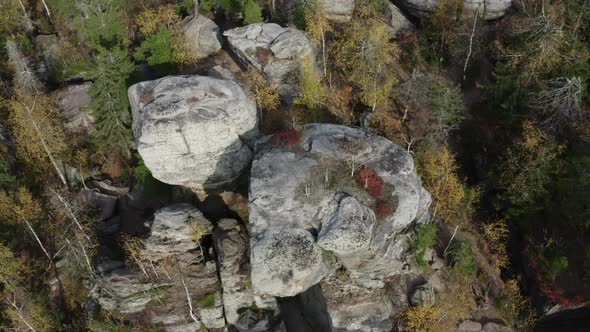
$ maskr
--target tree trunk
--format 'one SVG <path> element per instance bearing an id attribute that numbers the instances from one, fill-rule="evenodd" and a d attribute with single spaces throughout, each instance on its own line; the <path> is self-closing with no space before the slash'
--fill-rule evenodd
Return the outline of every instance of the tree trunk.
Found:
<path id="1" fill-rule="evenodd" d="M 12 301 L 5 300 L 11 307 L 13 307 L 18 316 L 23 322 L 31 331 L 36 332 L 36 331 L 30 323 L 26 320 L 22 314 L 21 309 Z"/>
<path id="2" fill-rule="evenodd" d="M 35 106 L 35 103 L 31 109 L 26 104 L 22 104 L 26 109 L 30 120 L 34 127 L 36 133 L 44 150 L 57 173 L 60 178 L 61 182 L 67 187 L 67 182 L 63 174 L 59 168 L 44 138 L 38 125 L 34 119 L 32 112 Z"/>

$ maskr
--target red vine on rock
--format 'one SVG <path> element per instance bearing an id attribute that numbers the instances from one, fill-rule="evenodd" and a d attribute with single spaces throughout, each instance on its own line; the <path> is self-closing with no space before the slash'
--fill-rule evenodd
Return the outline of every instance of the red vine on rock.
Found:
<path id="1" fill-rule="evenodd" d="M 375 205 L 374 210 L 375 214 L 379 217 L 387 217 L 391 216 L 394 212 L 393 207 L 389 204 L 387 202 L 381 201 Z"/>
<path id="2" fill-rule="evenodd" d="M 282 144 L 287 145 L 292 145 L 297 144 L 300 140 L 302 136 L 301 132 L 291 128 L 292 129 L 285 129 L 278 131 L 274 134 L 274 136 L 272 139 L 272 144 L 274 145 L 278 145 Z"/>
<path id="3" fill-rule="evenodd" d="M 358 185 L 362 186 L 368 192 L 370 196 L 377 200 L 381 199 L 383 195 L 383 187 L 384 183 L 377 173 L 373 168 L 368 167 L 364 167 L 356 174 L 355 179 Z"/>

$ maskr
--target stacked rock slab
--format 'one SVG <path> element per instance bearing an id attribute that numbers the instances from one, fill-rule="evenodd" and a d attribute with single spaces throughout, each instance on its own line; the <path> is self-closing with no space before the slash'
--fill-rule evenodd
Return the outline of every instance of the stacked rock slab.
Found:
<path id="1" fill-rule="evenodd" d="M 255 102 L 249 98 L 241 86 L 233 79 L 226 77 L 192 76 L 169 76 L 157 80 L 138 83 L 128 89 L 133 118 L 133 130 L 137 149 L 147 167 L 155 178 L 165 183 L 203 189 L 215 189 L 232 182 L 248 167 L 252 157 L 250 145 L 258 134 Z"/>
<path id="2" fill-rule="evenodd" d="M 290 130 L 258 141 L 251 171 L 250 206 L 252 283 L 255 290 L 278 297 L 295 296 L 317 283 L 333 280 L 344 270 L 349 281 L 342 288 L 357 293 L 373 293 L 361 304 L 370 311 L 389 312 L 382 296 L 386 278 L 411 271 L 408 248 L 412 238 L 412 225 L 425 221 L 431 197 L 424 189 L 416 173 L 412 158 L 406 150 L 381 137 L 360 129 L 328 124 L 308 124 L 300 131 Z M 346 328 L 345 324 L 361 324 L 366 318 L 362 312 L 348 315 L 343 310 L 333 313 L 340 318 L 333 320 L 334 328 Z M 373 192 L 370 184 L 359 182 L 359 174 L 376 174 L 377 182 L 382 181 L 382 193 Z M 371 327 L 381 332 L 382 317 L 379 313 L 379 323 Z M 329 312 L 337 308 L 327 300 Z"/>
<path id="3" fill-rule="evenodd" d="M 255 23 L 249 25 L 225 31 L 224 35 L 227 39 L 231 48 L 245 65 L 250 66 L 264 73 L 273 83 L 278 85 L 282 95 L 288 97 L 293 95 L 296 90 L 296 85 L 300 66 L 306 57 L 314 55 L 312 44 L 306 32 L 291 28 L 284 28 L 274 23 Z"/>
<path id="4" fill-rule="evenodd" d="M 219 288 L 215 261 L 206 262 L 198 244 L 194 241 L 192 236 L 194 229 L 199 228 L 207 232 L 211 232 L 212 226 L 197 209 L 188 204 L 175 204 L 156 211 L 153 221 L 146 224 L 150 229 L 149 236 L 141 240 L 143 247 L 141 256 L 148 260 L 144 273 L 141 269 L 133 269 L 118 261 L 103 261 L 98 268 L 100 278 L 93 292 L 101 306 L 107 310 L 112 310 L 149 320 L 151 324 L 163 326 L 169 331 L 200 331 L 200 324 L 193 321 L 189 314 L 185 289 L 182 280 L 186 286 L 194 306 L 195 313 L 207 328 L 220 328 L 225 326 L 222 303 L 220 299 L 211 305 L 203 306 L 198 305 L 200 299 L 210 294 L 218 292 Z M 170 261 L 172 265 L 164 268 Z"/>
<path id="5" fill-rule="evenodd" d="M 318 2 L 322 7 L 328 19 L 338 22 L 347 22 L 351 20 L 353 13 L 355 4 L 354 0 L 319 0 Z"/>
<path id="6" fill-rule="evenodd" d="M 512 0 L 464 0 L 464 8 L 473 11 L 477 11 L 487 20 L 493 20 L 502 17 L 511 6 L 512 4 Z M 413 15 L 420 17 L 426 17 L 432 14 L 436 9 L 440 1 L 441 0 L 401 0 L 398 2 Z"/>

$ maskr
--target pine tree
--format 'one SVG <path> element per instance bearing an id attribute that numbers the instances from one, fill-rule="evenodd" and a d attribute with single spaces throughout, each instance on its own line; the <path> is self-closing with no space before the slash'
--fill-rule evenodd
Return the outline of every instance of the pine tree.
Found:
<path id="1" fill-rule="evenodd" d="M 127 50 L 118 47 L 109 50 L 103 49 L 100 52 L 95 58 L 96 64 L 93 70 L 89 73 L 88 78 L 94 81 L 89 92 L 93 99 L 91 108 L 96 119 L 96 130 L 94 134 L 95 143 L 101 148 L 114 147 L 125 149 L 129 147 L 131 138 L 130 125 L 129 103 L 127 96 L 127 80 L 134 69 L 133 63 L 129 60 Z"/>
<path id="2" fill-rule="evenodd" d="M 244 4 L 244 24 L 248 24 L 260 22 L 265 21 L 263 20 L 261 7 L 253 0 L 247 0 Z"/>

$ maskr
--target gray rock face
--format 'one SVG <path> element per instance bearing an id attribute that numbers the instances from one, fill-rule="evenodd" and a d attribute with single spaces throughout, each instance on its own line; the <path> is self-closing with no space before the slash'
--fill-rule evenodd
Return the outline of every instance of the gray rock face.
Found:
<path id="1" fill-rule="evenodd" d="M 387 2 L 385 6 L 385 23 L 389 26 L 390 34 L 395 37 L 402 32 L 412 30 L 416 27 L 412 24 L 400 10 L 397 6 L 390 2 Z"/>
<path id="2" fill-rule="evenodd" d="M 512 0 L 464 0 L 464 8 L 482 13 L 484 18 L 488 20 L 496 19 L 502 17 L 512 4 Z M 404 6 L 409 12 L 418 17 L 426 17 L 433 13 L 439 4 L 439 0 L 403 0 L 402 2 Z"/>
<path id="3" fill-rule="evenodd" d="M 225 326 L 218 282 L 216 264 L 211 261 L 205 261 L 201 248 L 192 238 L 193 231 L 198 228 L 206 232 L 211 230 L 212 226 L 197 209 L 188 204 L 175 204 L 156 211 L 153 221 L 147 223 L 151 233 L 140 241 L 143 247 L 141 253 L 144 268 L 131 269 L 122 262 L 107 260 L 98 265 L 99 278 L 93 293 L 102 307 L 107 310 L 114 310 L 122 313 L 140 315 L 137 317 L 146 317 L 153 324 L 161 324 L 169 331 L 197 331 L 200 327 L 189 316 L 186 293 L 181 280 L 185 280 L 196 314 L 207 328 L 219 328 Z M 200 300 L 213 294 L 217 298 L 211 303 Z M 173 262 L 172 268 L 167 264 Z"/>
<path id="4" fill-rule="evenodd" d="M 339 22 L 347 22 L 351 20 L 354 9 L 354 0 L 319 0 L 318 2 L 323 8 L 326 15 L 328 19 Z"/>
<path id="5" fill-rule="evenodd" d="M 303 31 L 291 28 L 284 28 L 274 23 L 256 23 L 245 26 L 224 31 L 230 46 L 244 64 L 251 66 L 264 73 L 272 83 L 278 84 L 282 95 L 290 97 L 295 91 L 300 65 L 305 58 L 313 54 L 313 46 L 307 34 Z"/>
<path id="6" fill-rule="evenodd" d="M 75 132 L 81 130 L 87 133 L 91 133 L 94 130 L 93 125 L 95 120 L 89 107 L 92 100 L 88 92 L 91 86 L 90 82 L 85 84 L 68 86 L 68 87 L 60 89 L 52 93 L 52 96 L 58 100 L 62 117 L 64 120 L 64 124 L 67 130 L 71 132 Z"/>
<path id="7" fill-rule="evenodd" d="M 427 217 L 430 195 L 424 190 L 416 173 L 412 159 L 406 150 L 383 138 L 360 129 L 328 124 L 308 124 L 299 133 L 293 130 L 260 139 L 256 147 L 256 154 L 251 171 L 250 194 L 251 255 L 253 287 L 260 292 L 282 297 L 301 293 L 316 283 L 334 279 L 333 275 L 338 267 L 345 270 L 349 280 L 344 288 L 357 292 L 382 292 L 386 277 L 411 271 L 408 247 L 412 237 L 411 226 Z M 336 309 L 340 296 L 332 294 L 326 298 L 330 314 L 340 315 L 337 320 L 332 316 L 335 327 L 350 323 L 377 326 L 386 319 L 361 317 L 372 310 L 377 316 L 390 315 L 381 302 L 388 302 L 376 295 L 366 298 L 367 302 L 346 308 Z"/>
<path id="8" fill-rule="evenodd" d="M 461 332 L 476 332 L 481 331 L 482 327 L 482 324 L 476 321 L 473 321 L 467 320 L 462 322 L 461 322 L 458 327 L 458 331 Z"/>
<path id="9" fill-rule="evenodd" d="M 200 76 L 169 76 L 157 80 L 138 83 L 129 88 L 129 96 L 133 117 L 133 130 L 138 151 L 155 178 L 165 183 L 203 189 L 214 189 L 229 183 L 236 179 L 250 163 L 252 152 L 248 145 L 258 134 L 255 102 L 247 96 L 241 86 L 235 80 Z"/>
<path id="10" fill-rule="evenodd" d="M 425 306 L 429 306 L 434 305 L 435 300 L 435 296 L 434 289 L 429 284 L 425 284 L 414 288 L 410 296 L 410 303 L 414 306 L 418 306 L 422 305 Z"/>
<path id="11" fill-rule="evenodd" d="M 190 57 L 196 60 L 204 58 L 216 53 L 221 49 L 221 34 L 218 26 L 210 19 L 202 15 L 197 15 L 188 21 L 183 28 L 183 39 L 186 50 L 189 52 Z"/>

